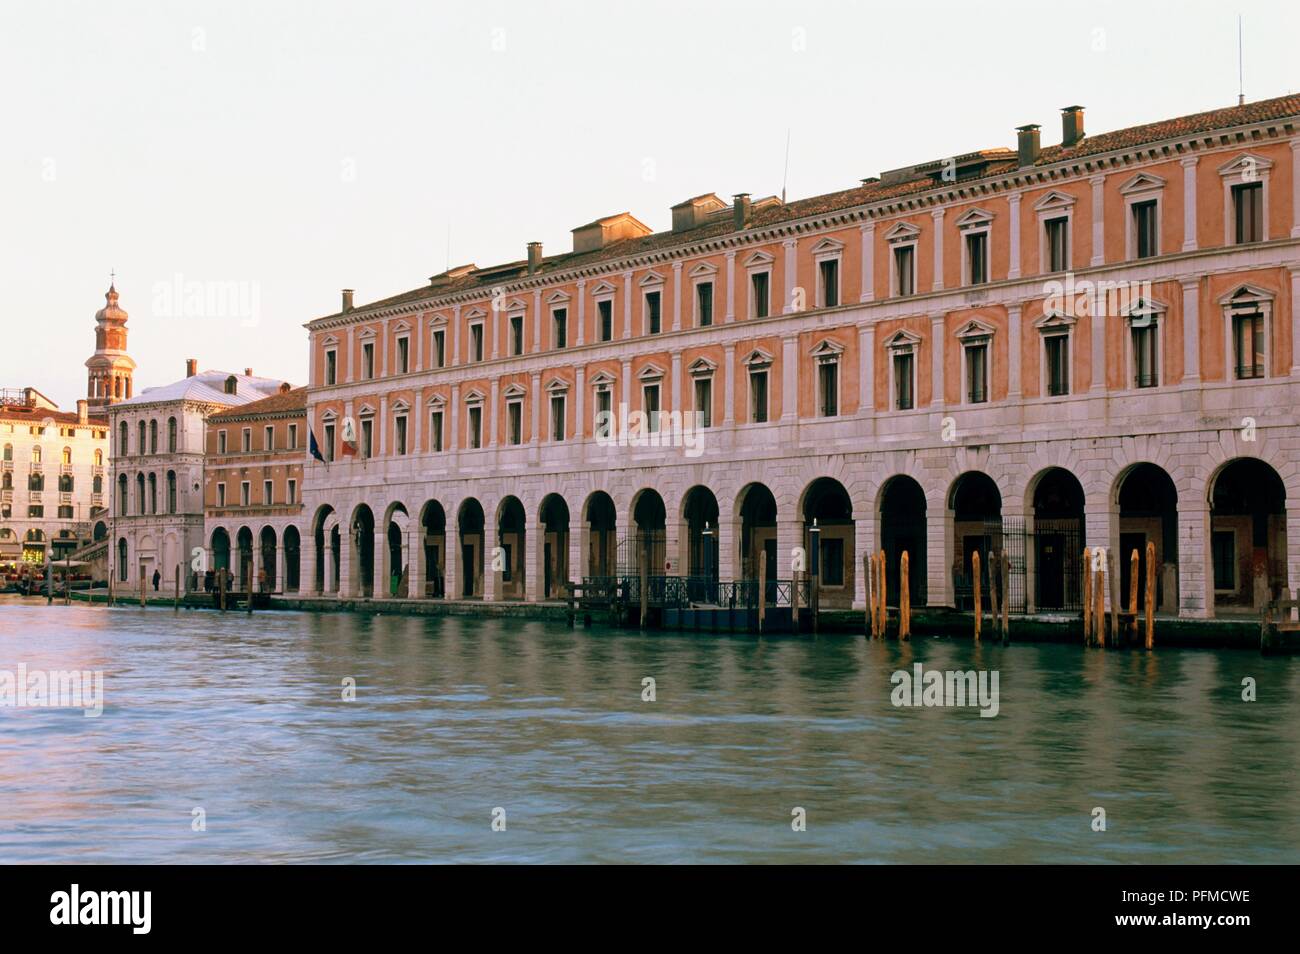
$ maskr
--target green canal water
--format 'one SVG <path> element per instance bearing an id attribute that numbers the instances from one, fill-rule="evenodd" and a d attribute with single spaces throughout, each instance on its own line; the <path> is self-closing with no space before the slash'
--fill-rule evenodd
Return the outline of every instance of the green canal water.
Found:
<path id="1" fill-rule="evenodd" d="M 759 638 L 633 632 L 476 617 L 418 618 L 276 612 L 253 615 L 56 605 L 5 598 L 0 603 L 0 671 L 102 670 L 103 715 L 43 707 L 0 707 L 0 862 L 1198 862 L 1295 862 L 1300 860 L 1300 662 L 1235 651 L 1108 652 L 1048 644 L 996 646 L 938 638 L 880 644 L 846 636 Z M 919 664 L 930 670 L 986 670 L 999 674 L 999 713 L 984 719 L 975 707 L 895 707 L 890 674 Z M 1244 679 L 1254 679 L 1258 701 L 1242 701 Z M 791 829 L 794 809 L 806 812 L 806 831 Z M 356 680 L 356 701 L 342 700 L 345 680 Z M 1105 810 L 1106 831 L 1092 830 L 1096 808 Z M 642 701 L 646 678 L 654 679 L 655 701 Z M 505 830 L 492 830 L 495 809 L 504 810 Z"/>

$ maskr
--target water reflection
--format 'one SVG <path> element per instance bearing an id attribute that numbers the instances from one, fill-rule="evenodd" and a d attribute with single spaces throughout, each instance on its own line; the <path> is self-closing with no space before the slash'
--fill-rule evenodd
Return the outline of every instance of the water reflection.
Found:
<path id="1" fill-rule="evenodd" d="M 99 720 L 51 709 L 0 709 L 0 861 L 599 861 L 1136 862 L 1297 861 L 1300 835 L 1294 786 L 1300 706 L 1300 664 L 1241 652 L 1105 652 L 1058 645 L 1001 645 L 942 639 L 879 643 L 839 636 L 768 639 L 567 629 L 549 624 L 464 617 L 436 619 L 278 613 L 247 615 L 10 603 L 0 603 L 0 668 L 104 669 L 106 710 Z M 927 669 L 991 668 L 1000 671 L 1000 715 L 981 720 L 978 709 L 893 708 L 889 675 L 919 662 Z M 1092 832 L 1090 812 L 1099 805 L 1107 812 L 1108 831 Z M 807 832 L 789 828 L 794 806 L 807 808 Z M 1240 701 L 1245 677 L 1258 680 L 1258 702 Z M 491 811 L 506 809 L 507 831 L 491 832 Z M 641 702 L 644 677 L 656 680 L 657 702 Z M 190 831 L 195 806 L 206 811 L 207 832 Z M 341 700 L 346 679 L 355 679 L 357 702 Z"/>

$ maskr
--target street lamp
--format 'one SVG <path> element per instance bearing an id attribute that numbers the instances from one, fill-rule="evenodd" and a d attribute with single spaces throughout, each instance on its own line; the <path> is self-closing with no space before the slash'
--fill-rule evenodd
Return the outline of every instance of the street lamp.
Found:
<path id="1" fill-rule="evenodd" d="M 713 531 L 707 519 L 702 532 L 703 540 L 703 564 L 706 592 L 711 582 L 711 556 Z"/>

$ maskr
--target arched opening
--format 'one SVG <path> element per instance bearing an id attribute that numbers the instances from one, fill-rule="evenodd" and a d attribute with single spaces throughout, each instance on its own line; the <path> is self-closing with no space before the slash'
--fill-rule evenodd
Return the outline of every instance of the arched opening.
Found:
<path id="1" fill-rule="evenodd" d="M 1279 597 L 1288 586 L 1285 487 L 1276 469 L 1256 458 L 1238 458 L 1225 465 L 1213 481 L 1210 496 L 1210 545 L 1215 614 L 1237 611 L 1262 611 L 1266 603 Z"/>
<path id="2" fill-rule="evenodd" d="M 1084 545 L 1084 491 L 1077 478 L 1065 468 L 1052 467 L 1037 477 L 1032 500 L 1033 526 L 1033 543 L 1027 555 L 1032 562 L 1034 605 L 1038 609 L 1061 610 L 1082 609 L 1082 549 Z"/>
<path id="3" fill-rule="evenodd" d="M 630 575 L 639 576 L 644 566 L 648 576 L 661 576 L 667 574 L 666 525 L 666 508 L 661 495 L 653 489 L 644 489 L 635 498 L 633 509 L 634 532 L 629 551 L 619 559 Z"/>
<path id="4" fill-rule="evenodd" d="M 823 608 L 847 608 L 852 607 L 855 551 L 854 522 L 850 497 L 841 483 L 833 478 L 822 477 L 813 481 L 805 491 L 803 501 L 804 545 L 808 554 L 807 571 L 815 576 L 820 604 Z"/>
<path id="5" fill-rule="evenodd" d="M 588 498 L 585 509 L 588 532 L 588 558 L 587 575 L 591 577 L 612 577 L 616 574 L 617 554 L 617 512 L 612 498 L 603 491 L 596 491 Z"/>
<path id="6" fill-rule="evenodd" d="M 442 505 L 437 500 L 429 500 L 424 505 L 421 512 L 422 544 L 422 553 L 424 561 L 424 591 L 423 596 L 441 599 L 447 596 L 445 588 L 445 558 L 446 514 Z"/>
<path id="7" fill-rule="evenodd" d="M 927 598 L 927 531 L 925 494 L 918 482 L 910 476 L 900 475 L 889 479 L 883 487 L 880 504 L 880 526 L 881 548 L 885 553 L 887 567 L 894 569 L 886 574 L 886 601 L 897 606 L 900 590 L 900 576 L 898 570 L 903 552 L 907 552 L 909 559 L 909 595 L 912 606 L 924 606 Z"/>
<path id="8" fill-rule="evenodd" d="M 354 571 L 352 590 L 362 598 L 373 598 L 375 594 L 375 570 L 374 561 L 375 519 L 372 511 L 368 505 L 360 503 L 354 511 L 349 527 L 353 553 L 351 567 Z"/>
<path id="9" fill-rule="evenodd" d="M 389 506 L 386 523 L 383 579 L 385 596 L 404 598 L 409 594 L 409 563 L 407 551 L 409 516 L 404 505 L 399 502 Z"/>
<path id="10" fill-rule="evenodd" d="M 238 566 L 237 577 L 239 585 L 238 589 L 242 592 L 249 591 L 252 581 L 253 547 L 253 535 L 251 529 L 245 526 L 237 532 L 236 541 L 238 552 Z"/>
<path id="11" fill-rule="evenodd" d="M 278 581 L 277 539 L 275 530 L 269 526 L 265 526 L 261 531 L 259 541 L 259 555 L 260 565 L 257 575 L 257 587 L 260 592 L 272 592 L 276 590 Z"/>
<path id="12" fill-rule="evenodd" d="M 558 494 L 549 494 L 543 500 L 538 513 L 542 531 L 542 549 L 540 563 L 543 575 L 543 599 L 562 599 L 565 595 L 565 585 L 569 578 L 569 509 L 563 497 Z"/>
<path id="13" fill-rule="evenodd" d="M 291 525 L 285 529 L 283 537 L 284 579 L 284 591 L 289 592 L 297 592 L 300 588 L 300 577 L 301 545 L 299 529 Z"/>
<path id="14" fill-rule="evenodd" d="M 104 521 L 99 521 L 95 523 L 93 531 L 93 541 L 98 542 L 104 540 L 107 536 L 108 531 L 107 526 Z"/>
<path id="15" fill-rule="evenodd" d="M 498 545 L 501 550 L 500 586 L 497 598 L 507 600 L 523 600 L 526 596 L 526 567 L 525 556 L 526 534 L 526 515 L 522 503 L 515 496 L 506 496 L 498 508 Z"/>
<path id="16" fill-rule="evenodd" d="M 339 584 L 339 550 L 341 542 L 338 535 L 337 520 L 334 509 L 327 504 L 318 509 L 313 522 L 312 533 L 315 561 L 313 585 L 316 592 L 321 594 L 337 592 Z"/>
<path id="17" fill-rule="evenodd" d="M 756 580 L 760 579 L 760 567 L 767 581 L 766 602 L 770 605 L 775 602 L 776 582 L 778 575 L 777 542 L 777 506 L 771 490 L 761 483 L 753 483 L 744 488 L 739 495 L 739 513 L 741 520 L 740 549 L 742 580 Z"/>
<path id="18" fill-rule="evenodd" d="M 458 513 L 458 529 L 460 544 L 459 576 L 461 598 L 481 598 L 483 594 L 483 536 L 485 517 L 481 504 L 474 498 L 469 498 L 461 504 Z"/>
<path id="19" fill-rule="evenodd" d="M 219 527 L 213 531 L 210 544 L 212 560 L 211 569 L 215 573 L 223 569 L 229 570 L 231 566 L 231 540 L 226 529 Z"/>
<path id="20" fill-rule="evenodd" d="M 712 586 L 719 578 L 719 556 L 718 541 L 719 507 L 715 494 L 707 487 L 697 484 L 686 493 L 683 503 L 683 517 L 687 530 L 686 574 L 693 580 L 704 584 L 703 592 L 691 595 L 692 600 L 705 600 L 705 592 L 716 593 Z"/>
<path id="21" fill-rule="evenodd" d="M 979 552 L 981 560 L 980 586 L 984 606 L 988 606 L 988 565 L 990 552 L 1002 550 L 1001 494 L 992 478 L 982 472 L 970 471 L 958 476 L 950 492 L 949 505 L 953 521 L 954 552 L 952 556 L 952 570 L 954 578 L 954 593 L 958 608 L 970 608 L 973 604 L 973 589 L 976 584 L 973 572 L 972 554 Z"/>
<path id="22" fill-rule="evenodd" d="M 1134 549 L 1139 552 L 1139 608 L 1144 610 L 1146 605 L 1147 543 L 1154 542 L 1156 567 L 1156 610 L 1163 612 L 1177 612 L 1177 532 L 1177 492 L 1172 480 L 1161 467 L 1148 463 L 1141 463 L 1134 466 L 1121 476 L 1118 494 L 1119 524 L 1119 553 L 1116 560 L 1120 574 L 1120 589 L 1126 604 L 1130 593 L 1131 554 Z"/>

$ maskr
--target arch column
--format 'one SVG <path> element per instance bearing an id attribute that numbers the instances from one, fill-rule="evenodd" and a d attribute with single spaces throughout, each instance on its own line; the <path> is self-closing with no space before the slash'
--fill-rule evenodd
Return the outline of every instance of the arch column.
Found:
<path id="1" fill-rule="evenodd" d="M 777 579 L 790 579 L 792 575 L 793 558 L 792 553 L 795 547 L 805 546 L 804 535 L 804 523 L 802 519 L 777 518 Z M 805 573 L 810 566 L 810 561 L 805 558 Z"/>
<path id="2" fill-rule="evenodd" d="M 589 552 L 588 541 L 588 529 L 579 515 L 579 527 L 575 530 L 573 511 L 570 511 L 568 538 L 568 546 L 567 577 L 569 581 L 576 584 L 581 582 L 584 571 L 584 563 Z"/>
<path id="3" fill-rule="evenodd" d="M 272 582 L 272 589 L 277 590 L 283 594 L 287 592 L 287 565 L 285 548 L 282 542 L 278 542 L 276 549 L 276 580 Z M 299 569 L 301 575 L 301 546 L 300 549 L 300 565 Z M 283 541 L 283 532 L 280 533 L 279 540 Z"/>
<path id="4" fill-rule="evenodd" d="M 460 598 L 459 561 L 461 542 L 461 535 L 459 523 L 459 503 L 450 511 L 451 515 L 444 526 L 442 562 L 443 566 L 443 600 L 451 600 Z"/>
<path id="5" fill-rule="evenodd" d="M 1286 512 L 1287 554 L 1287 574 L 1286 587 L 1289 594 L 1293 588 L 1300 587 L 1300 501 L 1294 501 L 1288 495 Z"/>
<path id="6" fill-rule="evenodd" d="M 499 546 L 499 526 L 495 515 L 496 507 L 490 508 L 484 507 L 485 516 L 483 532 L 484 563 L 485 567 L 483 575 L 483 600 L 494 601 L 498 600 L 501 589 L 500 572 L 493 568 L 497 558 L 496 551 Z"/>
<path id="7" fill-rule="evenodd" d="M 339 530 L 338 579 L 337 596 L 342 599 L 350 599 L 355 598 L 354 585 L 354 563 L 353 552 L 355 548 L 350 527 L 340 518 L 338 526 Z M 332 556 L 332 550 L 328 545 L 330 539 L 327 535 L 327 553 Z"/>
<path id="8" fill-rule="evenodd" d="M 526 540 L 525 551 L 532 550 L 531 561 L 527 552 L 523 554 L 525 565 L 525 601 L 533 603 L 548 597 L 542 590 L 546 573 L 545 558 L 546 526 L 539 514 L 531 528 L 525 520 L 525 536 Z M 535 566 L 536 572 L 531 571 Z"/>
<path id="9" fill-rule="evenodd" d="M 953 556 L 954 516 L 945 499 L 941 497 L 936 500 L 927 497 L 926 506 L 927 592 L 927 606 L 952 607 L 955 602 L 953 586 Z"/>
<path id="10" fill-rule="evenodd" d="M 388 521 L 381 521 L 377 519 L 373 533 L 372 547 L 373 551 L 372 564 L 372 599 L 389 598 L 390 594 L 389 580 L 391 568 L 388 553 Z"/>
<path id="11" fill-rule="evenodd" d="M 720 501 L 718 526 L 716 527 L 718 552 L 718 580 L 724 582 L 734 581 L 740 577 L 737 571 L 738 559 L 738 545 L 741 534 L 739 519 L 728 512 L 730 508 L 722 506 Z"/>
<path id="12" fill-rule="evenodd" d="M 1211 564 L 1210 539 L 1210 508 L 1203 496 L 1193 496 L 1180 490 L 1178 502 L 1178 603 L 1180 616 L 1199 618 L 1213 617 L 1213 576 L 1207 569 Z"/>
<path id="13" fill-rule="evenodd" d="M 852 513 L 854 524 L 854 556 L 851 569 L 854 582 L 853 609 L 862 610 L 867 606 L 866 577 L 863 571 L 863 554 L 875 554 L 878 549 L 876 519 L 875 515 L 871 510 L 854 509 Z"/>
<path id="14" fill-rule="evenodd" d="M 1084 535 L 1084 544 L 1091 552 L 1100 547 L 1105 548 L 1108 553 L 1116 553 L 1115 571 L 1119 572 L 1120 567 L 1118 551 L 1119 543 L 1119 507 L 1117 494 L 1085 494 Z M 1111 587 L 1107 585 L 1103 597 L 1105 606 L 1109 609 Z"/>
<path id="15" fill-rule="evenodd" d="M 310 546 L 304 546 L 300 534 L 299 555 L 299 596 L 314 597 L 320 595 L 316 588 L 315 578 L 316 574 L 315 536 L 313 532 Z M 327 545 L 329 536 L 325 537 Z"/>
<path id="16" fill-rule="evenodd" d="M 406 565 L 408 569 L 408 582 L 407 599 L 423 599 L 425 594 L 424 542 L 424 527 L 418 518 L 409 522 L 404 544 L 406 555 Z"/>

